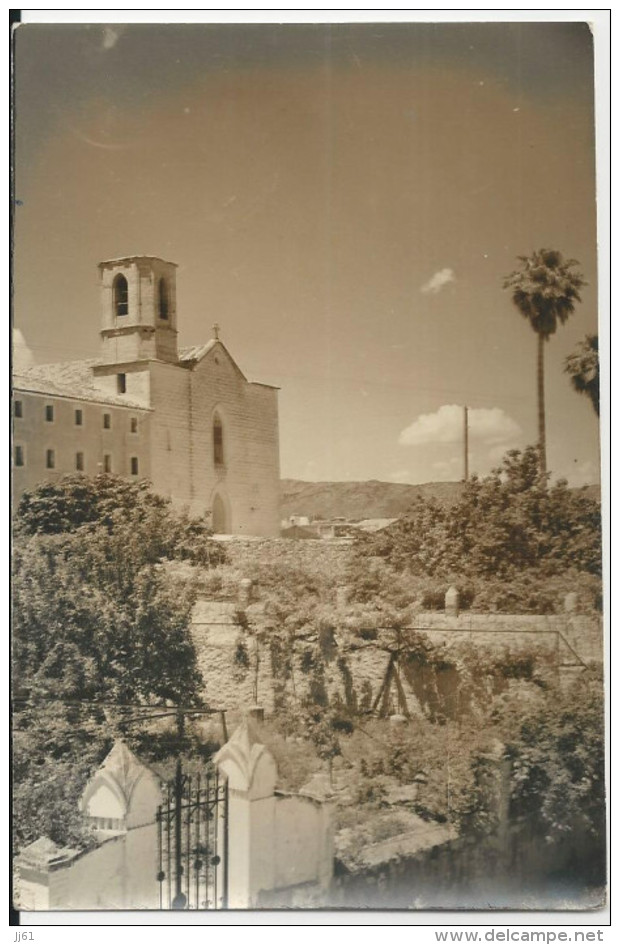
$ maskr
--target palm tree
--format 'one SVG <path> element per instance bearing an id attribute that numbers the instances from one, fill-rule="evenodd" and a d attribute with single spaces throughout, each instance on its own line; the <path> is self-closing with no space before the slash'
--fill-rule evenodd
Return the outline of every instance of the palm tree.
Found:
<path id="1" fill-rule="evenodd" d="M 599 342 L 598 335 L 586 335 L 585 340 L 580 342 L 575 352 L 566 358 L 564 370 L 569 375 L 573 388 L 580 393 L 585 393 L 590 400 L 598 418 L 600 414 L 599 399 Z"/>
<path id="2" fill-rule="evenodd" d="M 581 301 L 580 289 L 587 284 L 581 273 L 574 268 L 580 264 L 574 259 L 565 260 L 561 253 L 555 250 L 542 249 L 532 253 L 529 257 L 518 256 L 521 266 L 505 278 L 503 286 L 511 292 L 513 302 L 522 315 L 527 319 L 538 337 L 537 359 L 538 440 L 541 476 L 544 480 L 547 474 L 544 392 L 544 345 L 555 332 L 559 323 L 564 324 L 575 308 L 575 303 Z"/>

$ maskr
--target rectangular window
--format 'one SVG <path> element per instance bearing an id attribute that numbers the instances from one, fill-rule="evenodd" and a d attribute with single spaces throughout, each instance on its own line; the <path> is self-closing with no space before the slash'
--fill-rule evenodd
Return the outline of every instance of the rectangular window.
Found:
<path id="1" fill-rule="evenodd" d="M 105 473 L 112 473 L 112 459 L 111 454 L 104 454 L 104 460 L 103 467 Z"/>
<path id="2" fill-rule="evenodd" d="M 103 428 L 108 430 L 111 429 L 111 415 L 108 413 L 104 413 L 103 416 Z"/>
<path id="3" fill-rule="evenodd" d="M 74 420 L 76 426 L 83 426 L 83 413 L 82 409 L 75 409 Z"/>
<path id="4" fill-rule="evenodd" d="M 126 373 L 119 373 L 117 376 L 117 391 L 120 395 L 126 393 Z"/>
<path id="5" fill-rule="evenodd" d="M 136 476 L 138 475 L 139 468 L 138 459 L 137 457 L 131 457 L 130 466 L 131 464 L 131 475 Z"/>
<path id="6" fill-rule="evenodd" d="M 55 451 L 52 449 L 48 449 L 46 452 L 46 469 L 55 469 Z"/>
<path id="7" fill-rule="evenodd" d="M 14 418 L 23 418 L 23 405 L 21 400 L 15 400 L 14 405 Z"/>
<path id="8" fill-rule="evenodd" d="M 130 432 L 135 435 L 138 431 L 138 422 L 137 417 L 131 417 L 130 420 Z"/>
<path id="9" fill-rule="evenodd" d="M 77 452 L 75 460 L 75 467 L 77 471 L 84 471 L 84 452 Z"/>
<path id="10" fill-rule="evenodd" d="M 46 422 L 54 422 L 54 406 L 49 404 L 45 406 L 45 418 Z"/>
<path id="11" fill-rule="evenodd" d="M 14 463 L 15 467 L 22 467 L 25 465 L 24 458 L 24 449 L 22 445 L 15 445 L 14 450 Z"/>

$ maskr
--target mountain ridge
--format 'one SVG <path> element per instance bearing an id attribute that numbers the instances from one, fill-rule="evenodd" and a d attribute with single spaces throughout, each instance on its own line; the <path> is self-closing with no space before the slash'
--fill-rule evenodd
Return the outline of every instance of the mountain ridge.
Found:
<path id="1" fill-rule="evenodd" d="M 310 519 L 329 519 L 341 517 L 349 521 L 356 521 L 373 518 L 395 518 L 405 513 L 418 497 L 433 498 L 442 505 L 451 505 L 457 500 L 464 486 L 464 482 L 431 482 L 419 484 L 396 483 L 372 480 L 342 482 L 330 481 L 311 482 L 287 478 L 281 480 L 281 519 L 288 519 L 293 515 L 306 516 Z M 585 486 L 590 496 L 600 501 L 600 485 Z"/>

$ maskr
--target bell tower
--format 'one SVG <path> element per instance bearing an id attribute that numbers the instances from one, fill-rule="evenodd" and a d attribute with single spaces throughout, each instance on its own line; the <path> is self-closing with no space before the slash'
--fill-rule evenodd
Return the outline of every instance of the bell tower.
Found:
<path id="1" fill-rule="evenodd" d="M 152 359 L 178 363 L 176 295 L 176 264 L 151 256 L 132 256 L 99 263 L 102 304 L 102 364 L 115 364 Z"/>

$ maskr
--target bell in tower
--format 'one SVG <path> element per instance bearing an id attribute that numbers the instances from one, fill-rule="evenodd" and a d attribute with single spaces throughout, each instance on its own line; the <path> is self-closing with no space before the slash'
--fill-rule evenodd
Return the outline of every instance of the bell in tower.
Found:
<path id="1" fill-rule="evenodd" d="M 152 359 L 178 363 L 176 312 L 176 264 L 151 256 L 133 256 L 99 263 L 102 298 L 102 364 L 115 364 Z"/>

